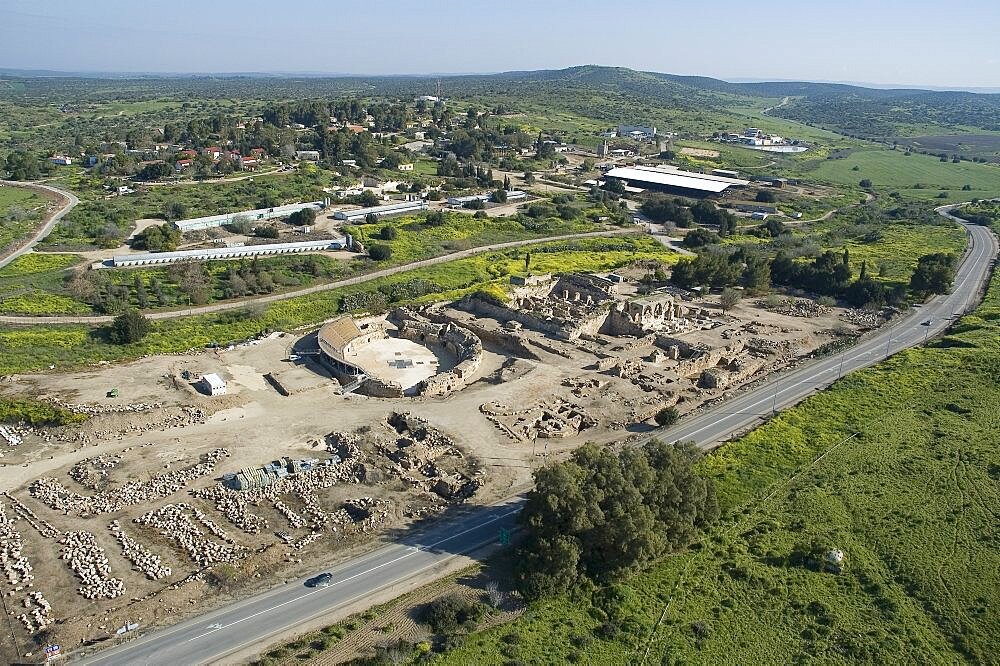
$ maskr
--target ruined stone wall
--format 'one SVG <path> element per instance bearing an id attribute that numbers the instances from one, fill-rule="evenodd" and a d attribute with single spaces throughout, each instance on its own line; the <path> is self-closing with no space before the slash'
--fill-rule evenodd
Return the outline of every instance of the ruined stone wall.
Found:
<path id="1" fill-rule="evenodd" d="M 372 397 L 395 398 L 403 397 L 403 390 L 401 386 L 394 382 L 382 380 L 374 377 L 368 377 L 357 390 L 358 393 Z"/>
<path id="2" fill-rule="evenodd" d="M 516 321 L 526 327 L 540 332 L 558 335 L 561 328 L 561 322 L 554 320 L 546 320 L 530 312 L 520 310 L 516 310 L 503 306 L 496 305 L 478 298 L 471 297 L 462 300 L 455 306 L 479 316 L 489 317 L 505 323 L 511 321 Z"/>
<path id="3" fill-rule="evenodd" d="M 458 364 L 450 370 L 433 376 L 421 382 L 417 390 L 418 395 L 441 397 L 463 388 L 479 369 L 483 358 L 483 348 L 481 339 L 473 332 L 452 322 L 438 323 L 427 320 L 412 313 L 400 313 L 398 335 L 403 338 L 425 344 L 442 346 L 456 357 Z"/>
<path id="4" fill-rule="evenodd" d="M 502 330 L 489 329 L 473 321 L 465 321 L 459 322 L 444 314 L 435 312 L 427 312 L 428 319 L 437 323 L 454 323 L 469 330 L 479 337 L 481 341 L 502 349 L 515 356 L 532 360 L 540 360 L 538 356 L 526 346 L 518 334 Z"/>

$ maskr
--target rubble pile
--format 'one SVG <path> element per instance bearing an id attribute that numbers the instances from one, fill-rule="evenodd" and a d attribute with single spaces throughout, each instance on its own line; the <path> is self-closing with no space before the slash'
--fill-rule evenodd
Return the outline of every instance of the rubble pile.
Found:
<path id="1" fill-rule="evenodd" d="M 244 546 L 237 544 L 203 512 L 190 504 L 178 503 L 166 505 L 134 519 L 135 523 L 155 528 L 164 536 L 177 542 L 193 561 L 203 567 L 216 563 L 237 561 L 245 555 L 247 550 Z M 205 530 L 225 543 L 221 543 L 212 540 L 206 535 Z"/>
<path id="2" fill-rule="evenodd" d="M 217 462 L 230 455 L 226 449 L 220 448 L 202 456 L 201 462 L 190 467 L 161 474 L 148 481 L 131 480 L 118 487 L 89 496 L 82 495 L 69 491 L 59 480 L 49 477 L 44 477 L 34 480 L 29 487 L 30 494 L 53 509 L 82 516 L 112 513 L 140 503 L 169 496 L 181 490 L 195 480 L 213 473 Z"/>
<path id="3" fill-rule="evenodd" d="M 880 327 L 885 322 L 885 318 L 881 312 L 869 310 L 852 309 L 844 312 L 842 318 L 862 329 L 869 330 Z"/>
<path id="4" fill-rule="evenodd" d="M 362 533 L 374 530 L 387 520 L 392 503 L 387 500 L 364 497 L 345 501 L 344 509 L 350 516 L 356 527 L 358 532 Z"/>
<path id="5" fill-rule="evenodd" d="M 154 554 L 122 531 L 118 520 L 110 522 L 109 529 L 121 545 L 123 556 L 132 563 L 135 568 L 151 580 L 157 580 L 170 576 L 172 572 L 170 568 L 162 565 L 160 557 Z"/>
<path id="6" fill-rule="evenodd" d="M 785 298 L 775 305 L 768 305 L 767 301 L 761 300 L 756 302 L 757 306 L 782 315 L 809 318 L 821 316 L 827 314 L 831 311 L 829 307 L 821 305 L 813 300 L 793 298 Z"/>
<path id="7" fill-rule="evenodd" d="M 125 593 L 125 586 L 122 580 L 111 576 L 110 565 L 103 548 L 98 545 L 95 537 L 92 533 L 84 531 L 66 532 L 60 543 L 63 544 L 61 559 L 66 560 L 73 571 L 84 584 L 77 591 L 87 599 L 106 598 L 115 598 Z"/>
<path id="8" fill-rule="evenodd" d="M 480 410 L 487 418 L 515 441 L 530 442 L 537 438 L 561 438 L 573 436 L 598 425 L 599 421 L 588 413 L 582 406 L 559 398 L 549 401 L 541 402 L 524 409 L 516 409 L 496 403 L 485 403 L 480 406 Z"/>
<path id="9" fill-rule="evenodd" d="M 15 428 L 8 425 L 0 425 L 0 437 L 11 447 L 15 447 L 19 445 L 23 442 L 23 435 Z"/>
<path id="10" fill-rule="evenodd" d="M 118 466 L 122 460 L 122 456 L 115 454 L 104 454 L 83 460 L 73 465 L 67 474 L 79 484 L 91 490 L 98 490 L 106 486 L 110 479 L 110 471 Z"/>
<path id="11" fill-rule="evenodd" d="M 320 464 L 314 469 L 280 479 L 267 486 L 242 490 L 233 490 L 221 483 L 191 492 L 193 496 L 214 502 L 216 508 L 238 527 L 249 534 L 258 534 L 269 526 L 266 519 L 252 512 L 251 508 L 265 501 L 270 502 L 287 517 L 294 527 L 300 527 L 279 505 L 281 496 L 296 495 L 302 499 L 305 511 L 311 518 L 305 522 L 315 530 L 329 522 L 329 516 L 321 508 L 313 492 L 344 483 L 357 483 L 359 479 L 359 463 L 360 451 L 355 445 L 352 450 L 356 455 L 342 460 L 332 459 L 326 464 Z M 295 514 L 300 521 L 305 519 Z M 348 449 L 344 454 L 352 452 Z"/>
<path id="12" fill-rule="evenodd" d="M 132 403 L 120 405 L 110 404 L 78 404 L 66 403 L 56 400 L 54 402 L 57 406 L 77 414 L 95 415 L 113 413 L 139 413 L 161 408 L 165 405 L 161 402 L 153 403 Z"/>
<path id="13" fill-rule="evenodd" d="M 13 589 L 8 593 L 11 597 L 17 592 L 26 592 L 22 606 L 28 611 L 17 616 L 17 618 L 29 632 L 33 633 L 43 629 L 55 621 L 51 614 L 51 607 L 40 592 L 27 590 L 33 586 L 34 577 L 30 563 L 23 553 L 23 540 L 13 521 L 5 513 L 3 504 L 0 502 L 0 562 L 7 585 Z"/>
<path id="14" fill-rule="evenodd" d="M 276 509 L 288 520 L 290 525 L 294 528 L 298 528 L 305 527 L 308 522 L 296 513 L 283 502 L 279 500 L 275 500 L 273 504 Z"/>

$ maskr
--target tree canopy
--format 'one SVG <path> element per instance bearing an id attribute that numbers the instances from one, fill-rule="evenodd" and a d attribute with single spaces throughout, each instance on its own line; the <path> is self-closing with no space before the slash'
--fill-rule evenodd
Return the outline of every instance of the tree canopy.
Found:
<path id="1" fill-rule="evenodd" d="M 920 257 L 917 265 L 912 274 L 910 282 L 910 288 L 918 297 L 925 298 L 933 294 L 942 294 L 947 292 L 954 279 L 957 261 L 954 255 L 945 253 L 934 253 Z"/>
<path id="2" fill-rule="evenodd" d="M 613 581 L 668 552 L 685 546 L 693 540 L 699 529 L 719 517 L 712 483 L 694 473 L 693 464 L 700 454 L 693 445 L 670 445 L 653 439 L 641 448 L 626 448 L 619 452 L 590 443 L 575 451 L 568 461 L 548 465 L 535 473 L 535 487 L 530 493 L 520 518 L 528 535 L 518 554 L 518 579 L 522 592 L 531 599 L 562 591 L 588 579 L 597 582 Z"/>

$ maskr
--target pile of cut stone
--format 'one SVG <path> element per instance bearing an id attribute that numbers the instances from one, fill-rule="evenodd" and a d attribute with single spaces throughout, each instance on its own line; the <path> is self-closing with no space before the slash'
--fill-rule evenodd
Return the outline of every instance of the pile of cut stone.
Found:
<path id="1" fill-rule="evenodd" d="M 23 607 L 28 611 L 16 617 L 30 633 L 39 631 L 56 621 L 52 616 L 51 607 L 40 592 L 32 590 L 34 577 L 32 566 L 23 552 L 23 540 L 12 519 L 8 518 L 4 510 L 4 505 L 0 502 L 0 564 L 7 584 L 11 589 L 8 595 L 13 596 L 18 592 L 24 592 Z"/>
<path id="2" fill-rule="evenodd" d="M 220 448 L 202 456 L 202 461 L 190 467 L 161 474 L 147 481 L 131 480 L 118 487 L 90 496 L 86 496 L 71 492 L 58 480 L 50 477 L 44 477 L 34 480 L 29 487 L 30 494 L 53 509 L 79 515 L 97 515 L 117 512 L 140 503 L 169 496 L 181 490 L 195 480 L 213 473 L 217 462 L 230 454 L 226 449 Z"/>
<path id="3" fill-rule="evenodd" d="M 123 556 L 132 563 L 135 568 L 151 580 L 157 580 L 171 576 L 171 568 L 163 565 L 160 557 L 154 554 L 125 533 L 117 520 L 110 522 L 109 528 L 121 545 Z"/>
<path id="4" fill-rule="evenodd" d="M 95 537 L 92 533 L 84 531 L 66 532 L 60 542 L 63 546 L 61 558 L 66 561 L 83 584 L 77 591 L 87 599 L 106 598 L 115 598 L 125 593 L 125 586 L 122 580 L 111 576 L 110 565 L 104 550 L 98 545 Z"/>
<path id="5" fill-rule="evenodd" d="M 242 558 L 248 550 L 243 546 L 235 543 L 231 537 L 198 508 L 186 503 L 169 504 L 140 516 L 134 520 L 137 524 L 150 526 L 158 530 L 160 534 L 177 542 L 193 561 L 202 566 L 206 566 L 221 562 L 233 562 Z M 219 539 L 225 543 L 210 540 L 201 527 Z"/>

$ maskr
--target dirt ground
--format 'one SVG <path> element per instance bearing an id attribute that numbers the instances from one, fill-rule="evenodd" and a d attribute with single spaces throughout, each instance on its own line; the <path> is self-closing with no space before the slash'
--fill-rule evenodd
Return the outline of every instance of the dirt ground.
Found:
<path id="1" fill-rule="evenodd" d="M 103 639 L 127 621 L 160 625 L 299 575 L 357 552 L 386 529 L 401 527 L 446 505 L 420 477 L 415 484 L 384 459 L 387 451 L 368 447 L 365 469 L 380 468 L 380 472 L 347 477 L 305 493 L 281 495 L 288 512 L 309 517 L 312 504 L 331 516 L 359 497 L 385 508 L 384 515 L 364 530 L 316 528 L 316 540 L 300 549 L 290 546 L 310 534 L 310 528 L 294 525 L 284 510 L 261 501 L 254 509 L 270 526 L 253 534 L 201 492 L 219 485 L 219 476 L 279 459 L 326 459 L 330 433 L 369 433 L 386 428 L 392 413 L 412 412 L 460 450 L 462 463 L 441 464 L 442 473 L 476 476 L 478 486 L 467 502 L 488 504 L 530 480 L 532 468 L 587 441 L 609 442 L 651 428 L 649 419 L 662 398 L 660 387 L 670 385 L 679 408 L 685 412 L 722 395 L 724 389 L 701 389 L 647 358 L 651 351 L 632 340 L 598 335 L 593 340 L 561 341 L 525 330 L 522 337 L 532 359 L 486 343 L 481 366 L 465 388 L 446 397 L 385 399 L 342 394 L 339 385 L 307 358 L 289 362 L 290 349 L 303 336 L 282 334 L 233 348 L 148 358 L 124 365 L 105 365 L 71 373 L 15 376 L 1 391 L 55 401 L 96 413 L 82 427 L 27 431 L 20 446 L 3 448 L 0 504 L 12 519 L 16 502 L 25 507 L 13 524 L 23 540 L 23 553 L 34 569 L 34 587 L 51 605 L 55 624 L 33 637 L 15 622 L 18 645 L 57 640 L 67 649 Z M 766 337 L 783 346 L 782 353 L 766 358 L 754 379 L 856 329 L 845 310 L 821 309 L 810 316 L 776 313 L 747 300 L 728 313 L 719 313 L 715 295 L 693 304 L 713 311 L 719 325 L 690 335 L 711 348 L 729 344 L 734 336 Z M 109 575 L 124 582 L 124 596 L 90 600 L 76 592 L 82 582 L 60 557 L 64 533 L 81 530 L 92 533 L 107 560 Z M 182 506 L 210 542 L 246 552 L 237 562 L 207 570 L 166 530 L 132 521 L 167 505 Z M 153 581 L 129 561 L 109 525 L 114 521 L 171 573 Z M 97 508 L 93 498 L 130 488 L 154 488 L 140 501 Z M 228 380 L 228 395 L 209 397 L 194 389 L 195 379 L 211 371 Z M 638 379 L 598 370 L 597 361 L 611 357 L 625 364 L 651 364 Z M 47 477 L 62 490 L 47 500 L 32 488 Z M 0 631 L 0 659 L 12 660 L 10 631 Z M 282 395 L 265 376 L 271 374 L 296 387 L 293 395 Z M 203 457 L 221 448 L 229 454 L 208 465 Z M 86 510 L 60 504 L 82 496 Z M 10 590 L 9 603 L 19 603 L 26 590 Z M 480 317 L 479 326 L 501 328 L 501 323 Z M 115 387 L 119 397 L 106 396 Z"/>

